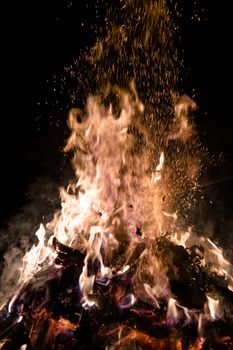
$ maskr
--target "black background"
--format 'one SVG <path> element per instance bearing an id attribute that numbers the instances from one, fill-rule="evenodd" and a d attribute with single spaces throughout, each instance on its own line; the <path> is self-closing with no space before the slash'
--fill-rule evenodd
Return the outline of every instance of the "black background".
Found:
<path id="1" fill-rule="evenodd" d="M 12 1 L 8 3 L 1 2 L 1 89 L 1 141 L 0 145 L 1 177 L 1 190 L 0 194 L 1 206 L 0 223 L 8 220 L 25 201 L 25 192 L 27 188 L 39 175 L 50 173 L 56 183 L 62 176 L 63 157 L 61 150 L 67 133 L 66 126 L 66 109 L 62 112 L 64 116 L 57 126 L 53 115 L 49 87 L 45 84 L 55 74 L 62 71 L 64 66 L 70 64 L 75 57 L 79 55 L 80 49 L 91 45 L 94 41 L 94 34 L 90 25 L 104 19 L 104 15 L 99 19 L 95 17 L 95 1 L 74 0 L 70 1 L 60 0 L 34 0 L 30 2 Z M 177 1 L 184 6 L 184 16 L 180 19 L 180 23 L 186 68 L 186 74 L 184 78 L 184 91 L 190 92 L 195 88 L 196 98 L 199 108 L 197 122 L 203 142 L 210 147 L 211 152 L 216 153 L 223 151 L 225 155 L 228 175 L 232 173 L 233 146 L 232 105 L 232 18 L 229 0 L 224 0 L 220 3 L 212 0 L 202 2 L 204 11 L 199 22 L 197 18 L 191 19 L 194 7 L 192 0 Z"/>

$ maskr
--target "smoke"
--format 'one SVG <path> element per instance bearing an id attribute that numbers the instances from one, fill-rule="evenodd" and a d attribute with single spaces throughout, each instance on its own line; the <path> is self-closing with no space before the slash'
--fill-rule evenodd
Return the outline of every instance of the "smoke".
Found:
<path id="1" fill-rule="evenodd" d="M 20 272 L 19 271 L 22 264 L 22 259 L 26 251 L 28 251 L 36 241 L 35 232 L 38 230 L 40 223 L 46 223 L 51 220 L 54 213 L 60 207 L 60 202 L 58 192 L 58 181 L 52 178 L 48 176 L 39 178 L 28 187 L 26 194 L 26 204 L 20 208 L 20 209 L 0 230 L 1 241 L 0 246 L 0 283 L 1 287 L 0 292 L 0 304 L 7 297 L 13 294 L 17 284 Z"/>
<path id="2" fill-rule="evenodd" d="M 192 211 L 190 213 L 190 221 L 195 228 L 197 234 L 203 235 L 211 239 L 224 249 L 224 254 L 226 258 L 233 262 L 233 242 L 232 238 L 233 226 L 233 221 L 232 217 L 233 209 L 233 180 L 221 182 L 204 187 L 200 192 L 196 194 L 195 204 Z"/>

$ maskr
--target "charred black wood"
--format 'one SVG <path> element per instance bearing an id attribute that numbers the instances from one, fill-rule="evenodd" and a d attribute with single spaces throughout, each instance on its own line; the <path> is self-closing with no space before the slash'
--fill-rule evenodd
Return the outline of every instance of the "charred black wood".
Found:
<path id="1" fill-rule="evenodd" d="M 56 264 L 64 266 L 64 267 L 72 265 L 79 266 L 83 263 L 85 257 L 80 251 L 69 247 L 64 245 L 61 243 L 54 237 L 53 242 L 54 247 L 58 255 L 55 261 Z"/>
<path id="2" fill-rule="evenodd" d="M 215 293 L 225 299 L 225 304 L 227 304 L 229 309 L 233 311 L 233 292 L 228 289 L 227 281 L 222 277 L 208 271 L 201 265 L 201 261 L 195 252 L 195 248 L 188 250 L 183 247 L 174 244 L 165 238 L 157 239 L 154 246 L 154 254 L 158 256 L 164 263 L 168 269 L 168 274 L 171 290 L 175 297 L 177 298 L 181 305 L 187 306 L 188 308 L 201 309 L 206 301 L 206 294 L 211 293 Z"/>
<path id="3" fill-rule="evenodd" d="M 166 317 L 167 307 L 166 302 L 160 302 L 160 309 L 138 297 L 134 305 L 130 305 L 127 296 L 134 293 L 132 278 L 137 267 L 137 261 L 145 248 L 146 243 L 136 246 L 128 261 L 129 267 L 127 271 L 121 275 L 115 275 L 107 282 L 95 280 L 93 293 L 88 297 L 96 303 L 92 308 L 82 308 L 82 294 L 79 287 L 79 278 L 82 271 L 85 256 L 77 250 L 65 246 L 54 239 L 54 246 L 58 255 L 55 265 L 36 274 L 18 293 L 9 313 L 7 308 L 1 312 L 0 329 L 0 339 L 3 343 L 2 350 L 19 350 L 22 344 L 27 344 L 27 350 L 73 350 L 78 349 L 85 350 L 92 349 L 103 350 L 107 348 L 112 349 L 188 349 L 195 345 L 200 336 L 198 329 L 198 318 L 194 318 L 191 322 L 187 322 L 186 315 L 182 311 L 178 319 L 169 321 Z M 205 338 L 202 345 L 202 349 L 233 349 L 232 293 L 223 278 L 211 274 L 202 267 L 195 253 L 173 244 L 165 238 L 148 243 L 153 246 L 153 252 L 166 266 L 172 292 L 181 305 L 196 309 L 202 309 L 206 299 L 205 294 L 215 290 L 229 309 L 224 314 L 223 321 L 205 321 L 202 326 Z M 122 264 L 120 256 L 118 264 Z"/>

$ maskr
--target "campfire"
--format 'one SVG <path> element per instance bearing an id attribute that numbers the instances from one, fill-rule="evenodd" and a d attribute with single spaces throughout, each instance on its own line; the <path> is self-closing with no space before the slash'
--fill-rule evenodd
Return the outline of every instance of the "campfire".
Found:
<path id="1" fill-rule="evenodd" d="M 97 94 L 90 94 L 84 109 L 72 108 L 68 116 L 68 125 L 71 132 L 63 151 L 72 155 L 72 161 L 75 177 L 66 187 L 60 189 L 61 207 L 51 222 L 41 226 L 36 233 L 38 241 L 24 256 L 20 270 L 20 277 L 16 287 L 1 305 L 0 349 L 28 350 L 97 349 L 113 350 L 118 349 L 233 349 L 233 268 L 221 249 L 214 242 L 198 233 L 188 222 L 188 214 L 183 218 L 181 214 L 184 207 L 186 213 L 191 210 L 193 197 L 198 188 L 198 179 L 203 167 L 203 159 L 206 155 L 200 145 L 190 114 L 197 106 L 189 96 L 171 93 L 171 111 L 166 121 L 155 114 L 151 116 L 151 110 L 139 96 L 136 82 L 132 79 L 126 88 L 109 83 Z M 122 32 L 117 31 L 117 38 L 121 37 L 122 43 L 127 41 Z M 159 0 L 154 10 L 157 15 L 161 5 Z M 101 46 L 99 42 L 94 51 L 95 56 Z"/>

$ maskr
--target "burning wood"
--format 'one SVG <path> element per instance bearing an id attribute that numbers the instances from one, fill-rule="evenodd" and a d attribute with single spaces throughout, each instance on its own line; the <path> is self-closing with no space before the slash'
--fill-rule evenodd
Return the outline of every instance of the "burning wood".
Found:
<path id="1" fill-rule="evenodd" d="M 165 240 L 158 240 L 156 244 L 160 248 L 155 251 L 167 250 L 167 244 L 174 257 L 171 267 L 173 272 L 177 269 L 182 271 L 185 258 L 189 261 L 189 266 L 193 266 L 187 273 L 186 278 L 181 274 L 176 276 L 176 292 L 175 296 L 179 302 L 174 300 L 166 305 L 163 300 L 159 302 L 159 308 L 154 306 L 148 298 L 147 302 L 140 300 L 137 291 L 133 289 L 131 276 L 138 266 L 132 261 L 129 269 L 120 275 L 113 277 L 108 285 L 96 280 L 93 287 L 93 292 L 89 297 L 93 302 L 93 307 L 86 309 L 82 306 L 82 294 L 78 285 L 82 265 L 84 257 L 79 251 L 65 246 L 54 239 L 54 246 L 57 253 L 56 264 L 47 270 L 38 272 L 31 281 L 18 292 L 9 314 L 2 310 L 1 338 L 4 343 L 1 349 L 21 349 L 22 344 L 27 344 L 27 349 L 64 349 L 68 346 L 72 349 L 87 349 L 91 348 L 100 349 L 179 349 L 218 349 L 219 347 L 229 349 L 233 344 L 233 339 L 230 335 L 233 330 L 233 322 L 228 319 L 221 321 L 214 317 L 213 311 L 210 311 L 210 318 L 204 309 L 187 309 L 195 303 L 189 298 L 193 298 L 193 288 L 198 292 L 200 284 L 206 293 L 211 288 L 219 292 L 217 283 L 209 283 L 213 276 L 209 276 L 203 268 L 197 267 L 199 273 L 195 275 L 195 261 L 191 259 L 189 253 L 182 247 L 177 251 L 177 246 Z M 136 299 L 133 305 L 122 306 L 122 299 L 131 292 L 135 294 Z M 195 276 L 197 287 L 187 288 Z M 198 317 L 202 317 L 202 328 L 198 330 Z M 227 301 L 228 292 L 221 289 L 223 299 L 225 291 Z M 188 295 L 184 297 L 183 288 Z M 198 305 L 200 296 L 196 295 Z M 170 279 L 171 286 L 175 283 Z"/>
<path id="2" fill-rule="evenodd" d="M 211 240 L 195 236 L 191 231 L 183 232 L 179 227 L 177 213 L 171 213 L 169 203 L 164 204 L 164 197 L 169 197 L 167 179 L 170 170 L 165 167 L 166 159 L 165 152 L 161 152 L 154 170 L 147 164 L 152 155 L 149 144 L 145 144 L 145 153 L 134 148 L 138 136 L 127 132 L 135 113 L 144 113 L 137 97 L 133 99 L 131 94 L 122 92 L 121 115 L 115 119 L 110 108 L 103 107 L 98 98 L 90 97 L 88 104 L 88 115 L 81 125 L 75 118 L 75 111 L 71 111 L 69 122 L 72 131 L 66 150 L 75 149 L 73 162 L 78 181 L 61 190 L 62 209 L 47 226 L 48 231 L 42 224 L 37 232 L 38 242 L 24 257 L 17 291 L 1 310 L 2 316 L 1 329 L 2 349 L 45 349 L 105 349 L 217 349 L 219 345 L 231 347 L 233 330 L 232 319 L 232 265 L 223 257 L 223 253 Z M 183 118 L 188 108 L 181 108 Z M 173 233 L 164 235 L 169 227 Z M 116 140 L 111 144 L 113 136 Z M 136 93 L 132 87 L 132 94 Z"/>
<path id="3" fill-rule="evenodd" d="M 151 117 L 137 93 L 135 84 L 132 80 L 128 89 L 108 85 L 99 96 L 89 95 L 85 112 L 75 107 L 69 112 L 68 123 L 71 133 L 64 151 L 73 153 L 72 163 L 76 178 L 67 188 L 61 188 L 61 209 L 45 227 L 41 225 L 36 234 L 38 241 L 24 256 L 17 288 L 1 308 L 0 350 L 14 350 L 113 349 L 145 349 L 198 350 L 231 349 L 233 345 L 233 323 L 232 319 L 233 301 L 233 268 L 220 249 L 209 239 L 196 235 L 180 217 L 181 208 L 191 208 L 192 196 L 198 187 L 198 177 L 202 165 L 201 150 L 198 145 L 196 132 L 188 114 L 196 105 L 188 96 L 174 97 L 174 116 L 169 108 L 168 121 L 163 123 L 154 111 Z M 169 16 L 164 1 L 153 2 L 147 1 L 145 6 L 150 21 L 168 20 Z M 116 49 L 120 44 L 113 41 L 120 36 L 122 45 L 128 41 L 125 30 L 115 30 L 97 49 L 98 55 L 92 59 L 100 60 L 107 43 Z M 143 39 L 144 51 L 152 45 L 152 37 L 148 28 Z M 163 45 L 165 32 L 163 25 L 158 41 Z M 105 102 L 114 94 L 118 105 Z M 125 6 L 133 6 L 134 2 L 126 1 Z"/>

